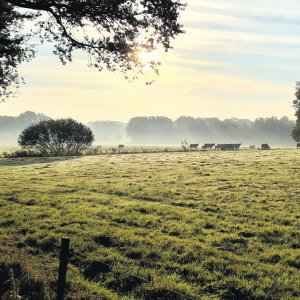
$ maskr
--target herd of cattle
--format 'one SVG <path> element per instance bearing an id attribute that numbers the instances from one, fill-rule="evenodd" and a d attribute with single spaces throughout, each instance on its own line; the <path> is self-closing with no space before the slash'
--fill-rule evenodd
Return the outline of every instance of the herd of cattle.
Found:
<path id="1" fill-rule="evenodd" d="M 215 150 L 224 150 L 222 151 L 229 150 L 239 150 L 241 145 L 241 143 L 231 144 L 219 144 L 215 145 L 215 143 L 206 143 L 202 146 L 201 147 L 203 150 L 208 149 L 212 150 L 213 147 L 215 147 Z M 260 149 L 263 150 L 269 150 L 271 147 L 267 144 L 262 144 Z M 199 145 L 198 143 L 196 144 L 190 144 L 190 149 L 197 149 Z M 124 145 L 118 145 L 118 147 L 119 151 L 124 148 Z M 299 147 L 300 149 L 300 143 L 298 143 L 297 145 L 297 149 Z M 255 148 L 255 146 L 250 146 L 250 148 Z M 183 142 L 182 145 L 184 145 Z M 101 147 L 100 145 L 99 147 Z M 258 148 L 259 150 L 259 147 Z"/>
<path id="2" fill-rule="evenodd" d="M 215 143 L 205 143 L 202 147 L 201 145 L 201 149 L 205 150 L 208 149 L 212 150 L 213 147 L 215 147 L 215 150 L 224 150 L 222 151 L 229 150 L 239 150 L 241 145 L 241 143 L 231 144 L 219 144 L 215 145 Z M 196 144 L 188 144 L 186 141 L 184 142 L 182 142 L 182 146 L 185 148 L 189 145 L 190 149 L 198 149 L 199 145 L 198 143 Z M 257 148 L 259 149 L 257 150 L 269 150 L 272 148 L 267 144 L 263 144 Z M 120 150 L 124 149 L 124 145 L 122 144 L 118 145 L 119 154 L 120 152 Z M 98 149 L 96 151 L 97 153 L 101 153 L 101 146 L 97 146 Z M 255 149 L 255 145 L 250 145 L 249 148 L 251 149 Z M 297 149 L 299 149 L 300 147 L 300 143 L 297 143 Z"/>
<path id="3" fill-rule="evenodd" d="M 224 150 L 222 151 L 229 150 L 239 150 L 241 143 L 233 144 L 219 144 L 215 145 L 215 143 L 206 143 L 202 146 L 201 147 L 203 150 L 208 149 L 212 150 L 213 147 L 215 147 L 215 150 Z M 267 144 L 262 144 L 261 147 L 258 147 L 259 150 L 268 150 L 272 148 Z M 190 144 L 190 149 L 197 149 L 199 145 L 198 143 L 196 144 Z M 120 144 L 122 145 L 118 145 L 118 150 L 124 149 L 124 145 Z M 249 148 L 251 148 L 255 149 L 255 145 L 250 145 Z M 299 149 L 300 147 L 300 143 L 297 143 L 297 149 Z M 98 146 L 98 149 L 102 148 L 100 147 L 102 146 Z M 185 145 L 187 146 L 188 145 L 185 141 Z M 182 146 L 184 146 L 184 144 L 182 141 Z"/>
<path id="4" fill-rule="evenodd" d="M 219 144 L 215 145 L 214 143 L 210 144 L 203 144 L 205 145 L 200 148 L 205 149 L 209 149 L 211 150 L 214 146 L 215 148 L 215 150 L 239 150 L 241 143 L 235 144 Z M 190 149 L 197 149 L 199 145 L 200 144 L 190 144 Z"/>

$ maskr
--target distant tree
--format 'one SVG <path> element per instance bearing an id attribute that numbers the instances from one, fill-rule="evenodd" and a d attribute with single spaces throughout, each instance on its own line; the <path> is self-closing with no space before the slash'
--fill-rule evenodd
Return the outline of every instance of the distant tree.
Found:
<path id="1" fill-rule="evenodd" d="M 296 121 L 295 126 L 292 131 L 291 135 L 292 137 L 297 143 L 300 142 L 300 109 L 298 108 L 295 114 L 296 118 L 297 117 Z"/>
<path id="2" fill-rule="evenodd" d="M 295 126 L 292 131 L 292 134 L 291 135 L 294 140 L 298 143 L 300 142 L 300 126 L 298 125 L 299 126 Z"/>
<path id="3" fill-rule="evenodd" d="M 91 145 L 94 140 L 94 136 L 91 130 L 86 126 L 70 118 L 68 119 L 61 119 L 44 121 L 31 125 L 24 130 L 23 130 L 18 139 L 18 144 L 23 148 L 38 150 L 43 156 L 65 156 L 78 155 L 82 153 L 82 151 L 91 146 Z"/>
<path id="4" fill-rule="evenodd" d="M 94 122 L 90 122 L 86 125 L 94 132 L 96 142 L 115 142 L 119 141 L 120 142 L 122 140 L 123 136 L 127 136 L 125 130 L 126 124 L 121 122 L 113 121 L 96 121 Z"/>
<path id="5" fill-rule="evenodd" d="M 43 120 L 49 120 L 52 118 L 45 116 L 45 115 L 41 113 L 36 113 L 31 111 L 27 111 L 23 113 L 16 117 L 12 116 L 0 116 L 0 141 L 3 143 L 15 143 L 21 131 L 22 131 L 28 126 L 31 124 L 34 124 L 39 122 Z"/>
<path id="6" fill-rule="evenodd" d="M 147 144 L 156 143 L 161 143 L 165 144 L 171 141 L 174 137 L 176 130 L 171 119 L 161 116 L 153 116 L 149 117 L 137 117 L 131 118 L 126 128 L 127 134 L 132 140 L 133 142 L 140 143 L 149 143 Z"/>
<path id="7" fill-rule="evenodd" d="M 296 119 L 296 123 L 294 128 L 293 128 L 291 136 L 296 142 L 300 142 L 300 82 L 296 82 L 296 90 L 295 94 L 296 98 L 297 99 L 293 100 L 293 105 L 296 111 L 295 113 Z"/>
<path id="8" fill-rule="evenodd" d="M 21 113 L 17 118 L 16 116 L 15 120 L 18 126 L 27 126 L 31 124 L 39 123 L 41 121 L 46 120 L 50 120 L 51 118 L 44 115 L 45 114 L 40 113 L 36 113 L 32 111 L 27 111 L 23 113 Z"/>
<path id="9" fill-rule="evenodd" d="M 293 105 L 296 111 L 300 109 L 300 81 L 298 81 L 297 83 L 296 81 L 296 85 L 295 90 L 296 90 L 295 94 L 296 98 L 297 99 L 293 100 Z"/>
<path id="10" fill-rule="evenodd" d="M 137 78 L 138 74 L 143 72 L 144 61 L 139 58 L 139 53 L 144 51 L 148 53 L 156 49 L 160 43 L 166 52 L 171 48 L 170 40 L 183 33 L 182 26 L 178 22 L 180 11 L 185 9 L 186 5 L 177 0 L 58 0 L 54 1 L 36 0 L 0 0 L 0 36 L 4 37 L 4 41 L 11 50 L 2 45 L 0 51 L 4 50 L 4 60 L 8 65 L 0 65 L 1 78 L 3 78 L 1 96 L 8 96 L 7 88 L 14 83 L 18 86 L 19 82 L 16 70 L 17 65 L 22 61 L 30 60 L 34 53 L 28 45 L 28 37 L 33 35 L 39 37 L 42 41 L 53 42 L 55 49 L 54 54 L 58 56 L 61 62 L 72 61 L 74 50 L 81 50 L 87 53 L 89 58 L 88 65 L 100 71 L 105 67 L 112 72 L 118 70 L 125 74 L 129 71 L 136 70 L 133 74 L 132 79 Z M 23 34 L 20 30 L 28 19 L 37 21 L 35 25 L 36 31 L 29 34 Z M 158 64 L 152 61 L 148 64 L 158 74 Z M 17 34 L 11 37 L 11 33 Z"/>
<path id="11" fill-rule="evenodd" d="M 188 139 L 189 141 L 192 137 L 191 132 L 195 126 L 195 120 L 193 117 L 181 116 L 174 121 L 174 124 L 178 133 L 179 137 L 184 137 Z"/>
<path id="12" fill-rule="evenodd" d="M 294 121 L 285 116 L 280 119 L 276 117 L 264 118 L 258 118 L 253 122 L 246 119 L 239 119 L 235 118 L 220 120 L 217 118 L 196 118 L 183 116 L 174 121 L 177 132 L 177 136 L 182 138 L 184 137 L 190 140 L 202 142 L 219 142 L 223 143 L 224 141 L 235 143 L 239 142 L 244 143 L 261 143 L 261 141 L 267 141 L 270 143 L 278 145 L 292 145 L 293 142 L 290 133 L 294 125 Z"/>

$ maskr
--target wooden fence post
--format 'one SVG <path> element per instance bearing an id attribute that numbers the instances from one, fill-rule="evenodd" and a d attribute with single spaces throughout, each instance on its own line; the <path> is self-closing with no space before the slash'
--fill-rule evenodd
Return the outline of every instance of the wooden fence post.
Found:
<path id="1" fill-rule="evenodd" d="M 61 243 L 62 241 L 60 257 L 59 274 L 58 278 L 57 295 L 57 300 L 63 300 L 64 298 L 65 287 L 66 277 L 67 267 L 67 263 L 69 251 L 70 238 L 62 238 Z"/>

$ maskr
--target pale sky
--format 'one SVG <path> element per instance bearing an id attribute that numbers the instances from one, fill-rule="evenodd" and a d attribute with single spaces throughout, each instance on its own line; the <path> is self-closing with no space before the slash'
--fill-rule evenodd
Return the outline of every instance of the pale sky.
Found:
<path id="1" fill-rule="evenodd" d="M 128 122 L 131 117 L 142 116 L 165 116 L 174 120 L 180 116 L 230 118 L 247 118 L 253 120 L 257 117 L 286 116 L 294 120 L 294 111 L 292 105 L 295 89 L 295 82 L 300 80 L 300 0 L 212 0 L 185 0 L 189 5 L 180 17 L 180 23 L 184 24 L 185 34 L 178 37 L 173 43 L 174 49 L 166 54 L 159 49 L 155 51 L 163 65 L 160 69 L 160 76 L 152 75 L 150 71 L 146 71 L 147 79 L 155 78 L 155 84 L 146 86 L 142 80 L 129 83 L 120 75 L 104 70 L 100 73 L 87 70 L 87 54 L 76 54 L 73 62 L 63 67 L 57 57 L 52 54 L 53 45 L 47 44 L 38 47 L 37 57 L 29 63 L 24 63 L 19 69 L 21 75 L 25 75 L 26 85 L 22 85 L 17 98 L 11 98 L 0 104 L 0 115 L 16 116 L 28 110 L 42 113 L 53 118 L 70 117 L 85 123 L 98 120 L 108 120 Z"/>

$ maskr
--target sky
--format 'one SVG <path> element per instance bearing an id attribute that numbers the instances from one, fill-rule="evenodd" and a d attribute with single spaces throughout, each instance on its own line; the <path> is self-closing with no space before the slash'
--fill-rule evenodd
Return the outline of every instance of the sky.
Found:
<path id="1" fill-rule="evenodd" d="M 73 62 L 63 66 L 53 54 L 53 45 L 47 43 L 37 48 L 38 52 L 36 58 L 28 63 L 23 63 L 19 69 L 21 75 L 25 75 L 26 84 L 21 86 L 20 92 L 16 98 L 11 98 L 0 104 L 0 115 L 16 116 L 29 110 L 44 114 L 53 118 L 61 118 L 70 117 L 84 123 L 100 120 L 107 120 L 127 122 L 134 116 L 165 116 L 174 120 L 181 116 L 187 116 L 207 118 L 216 117 L 220 119 L 234 118 L 254 120 L 258 117 L 285 116 L 295 120 L 293 105 L 296 81 L 300 81 L 300 0 L 212 0 L 186 0 L 188 7 L 181 15 L 179 22 L 184 25 L 185 34 L 177 37 L 172 43 L 174 49 L 166 53 L 159 49 L 154 53 L 159 56 L 162 63 L 159 76 L 153 75 L 150 70 L 145 72 L 148 79 L 156 79 L 152 85 L 146 86 L 142 79 L 129 83 L 122 75 L 104 70 L 99 73 L 87 69 L 87 55 L 77 52 Z"/>

